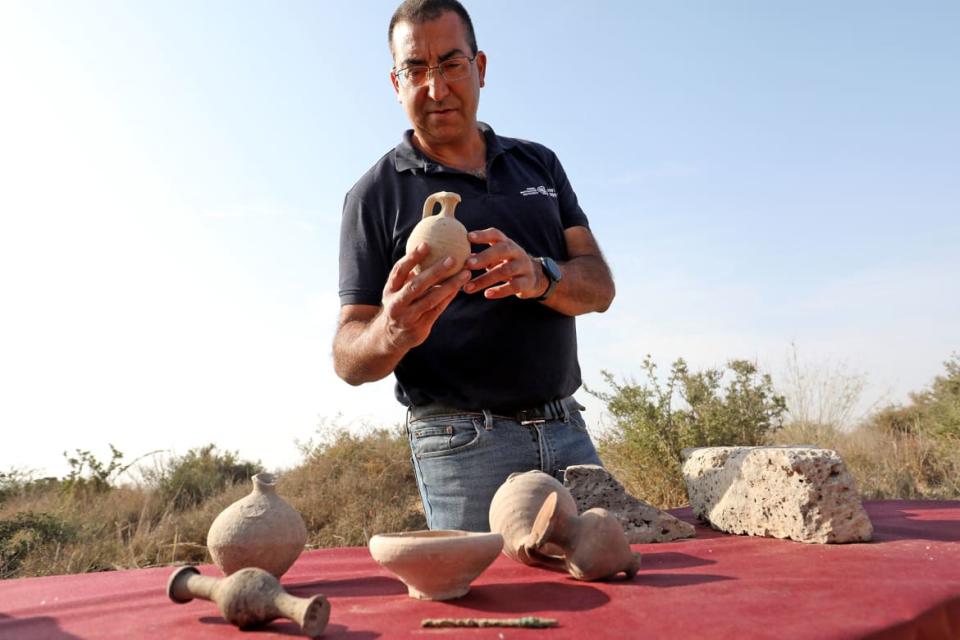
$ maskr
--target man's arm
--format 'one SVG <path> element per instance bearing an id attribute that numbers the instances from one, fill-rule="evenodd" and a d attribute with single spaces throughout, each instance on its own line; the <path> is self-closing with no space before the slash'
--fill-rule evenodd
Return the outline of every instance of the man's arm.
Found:
<path id="1" fill-rule="evenodd" d="M 382 379 L 391 373 L 406 353 L 426 340 L 436 320 L 470 276 L 469 271 L 462 271 L 446 279 L 442 279 L 442 272 L 453 264 L 451 257 L 413 276 L 412 270 L 429 252 L 428 244 L 424 243 L 398 261 L 391 270 L 384 288 L 381 306 L 356 304 L 343 306 L 333 344 L 334 367 L 338 376 L 353 385 Z"/>
<path id="2" fill-rule="evenodd" d="M 609 308 L 615 295 L 615 288 L 612 275 L 590 230 L 583 226 L 574 226 L 564 231 L 569 260 L 558 263 L 563 276 L 551 296 L 541 303 L 561 313 L 571 316 L 592 312 L 602 312 Z M 486 269 L 485 273 L 464 286 L 464 291 L 471 293 L 483 291 L 486 298 L 502 298 L 512 295 L 525 299 L 535 299 L 545 292 L 549 283 L 540 265 L 517 244 L 496 228 L 469 233 L 471 244 L 490 244 L 489 248 L 471 257 L 466 265 L 471 269 Z"/>

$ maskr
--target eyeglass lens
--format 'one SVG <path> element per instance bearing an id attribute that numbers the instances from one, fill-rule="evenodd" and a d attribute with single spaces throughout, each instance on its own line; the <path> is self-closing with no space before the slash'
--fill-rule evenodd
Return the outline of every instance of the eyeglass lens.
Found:
<path id="1" fill-rule="evenodd" d="M 451 82 L 460 80 L 468 76 L 471 59 L 466 57 L 457 57 L 445 61 L 436 66 L 413 66 L 400 70 L 398 74 L 407 84 L 417 87 L 424 85 L 428 80 L 431 71 L 435 73 L 437 69 L 445 81 Z"/>

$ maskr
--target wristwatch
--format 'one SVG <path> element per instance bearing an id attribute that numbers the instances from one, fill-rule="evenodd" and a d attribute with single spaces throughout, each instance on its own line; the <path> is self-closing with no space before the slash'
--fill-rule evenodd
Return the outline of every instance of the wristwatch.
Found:
<path id="1" fill-rule="evenodd" d="M 562 273 L 556 262 L 551 257 L 537 257 L 533 259 L 540 264 L 545 275 L 548 279 L 549 283 L 546 289 L 542 295 L 534 299 L 536 301 L 544 301 L 551 295 L 562 278 Z"/>

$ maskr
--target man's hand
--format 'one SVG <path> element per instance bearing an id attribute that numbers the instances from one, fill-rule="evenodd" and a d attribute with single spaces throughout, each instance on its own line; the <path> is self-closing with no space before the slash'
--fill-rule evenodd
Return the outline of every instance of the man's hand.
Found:
<path id="1" fill-rule="evenodd" d="M 445 279 L 441 274 L 452 265 L 450 257 L 414 275 L 412 271 L 429 253 L 428 245 L 423 243 L 399 260 L 391 270 L 383 291 L 381 305 L 346 305 L 341 308 L 340 320 L 333 346 L 334 366 L 338 375 L 350 384 L 356 385 L 381 379 L 392 373 L 405 354 L 426 340 L 436 321 L 470 277 L 469 271 L 463 270 Z"/>
<path id="2" fill-rule="evenodd" d="M 573 226 L 564 230 L 567 260 L 558 263 L 563 277 L 549 298 L 540 303 L 564 315 L 573 316 L 593 312 L 603 312 L 609 307 L 615 295 L 615 289 L 611 273 L 590 230 L 584 226 Z M 483 274 L 462 287 L 467 294 L 482 291 L 487 299 L 504 298 L 512 295 L 524 299 L 536 299 L 546 291 L 549 281 L 540 264 L 515 242 L 495 227 L 467 234 L 472 244 L 490 244 L 488 248 L 468 258 L 466 267 L 472 270 L 486 270 Z"/>
<path id="3" fill-rule="evenodd" d="M 470 277 L 469 271 L 463 270 L 443 280 L 442 273 L 452 267 L 453 259 L 449 257 L 414 276 L 412 271 L 429 253 L 428 243 L 421 243 L 413 251 L 396 262 L 389 275 L 383 291 L 381 316 L 386 337 L 394 347 L 405 352 L 426 340 L 436 320 L 447 307 Z"/>
<path id="4" fill-rule="evenodd" d="M 468 258 L 466 267 L 472 270 L 485 270 L 485 273 L 471 281 L 463 287 L 465 292 L 472 293 L 484 290 L 484 296 L 489 299 L 505 298 L 512 295 L 525 299 L 536 298 L 543 294 L 549 284 L 541 266 L 520 246 L 495 227 L 471 232 L 467 236 L 472 244 L 489 244 L 490 247 Z"/>

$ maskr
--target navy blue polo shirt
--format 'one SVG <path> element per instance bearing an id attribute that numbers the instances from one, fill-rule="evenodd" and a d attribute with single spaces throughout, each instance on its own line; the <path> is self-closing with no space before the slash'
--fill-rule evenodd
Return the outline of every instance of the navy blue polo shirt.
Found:
<path id="1" fill-rule="evenodd" d="M 478 123 L 486 139 L 486 179 L 436 163 L 422 154 L 412 143 L 412 131 L 406 131 L 402 142 L 369 169 L 346 195 L 341 226 L 339 292 L 341 304 L 380 305 L 385 282 L 393 265 L 404 255 L 407 236 L 422 217 L 423 202 L 430 194 L 440 191 L 454 191 L 462 197 L 454 215 L 469 231 L 496 227 L 532 255 L 567 260 L 564 228 L 589 225 L 556 155 L 541 144 L 496 135 L 487 124 Z M 488 301 L 481 293 L 467 294 L 461 291 L 438 319 L 426 341 L 406 354 L 395 370 L 397 399 L 406 406 L 419 406 L 435 402 L 467 410 L 489 409 L 504 412 L 531 407 L 571 395 L 581 384 L 574 318 L 558 313 L 538 302 L 511 297 Z M 473 252 L 482 251 L 488 245 L 474 245 Z"/>

